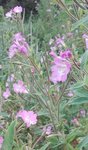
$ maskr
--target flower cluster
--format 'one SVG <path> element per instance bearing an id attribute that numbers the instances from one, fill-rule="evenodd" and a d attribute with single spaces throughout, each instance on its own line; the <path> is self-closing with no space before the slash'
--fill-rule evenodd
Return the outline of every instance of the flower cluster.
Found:
<path id="1" fill-rule="evenodd" d="M 17 6 L 15 7 L 5 14 L 6 18 L 12 18 L 14 15 L 19 14 L 22 12 L 22 7 L 21 6 Z"/>
<path id="2" fill-rule="evenodd" d="M 23 54 L 27 56 L 28 54 L 28 48 L 29 48 L 28 44 L 25 39 L 21 33 L 16 33 L 13 37 L 12 44 L 9 49 L 9 54 L 8 52 L 9 58 L 13 58 L 17 53 L 19 53 Z"/>
<path id="3" fill-rule="evenodd" d="M 37 114 L 32 111 L 21 110 L 17 113 L 17 117 L 16 115 L 17 119 L 18 117 L 22 118 L 22 119 L 26 125 L 27 127 L 27 128 L 31 126 L 31 125 L 35 125 L 37 122 Z"/>
<path id="4" fill-rule="evenodd" d="M 29 93 L 28 92 L 23 82 L 24 81 L 19 80 L 18 83 L 14 83 L 13 86 L 14 91 L 16 94 L 20 93 L 20 94 L 24 93 L 23 94 Z"/>

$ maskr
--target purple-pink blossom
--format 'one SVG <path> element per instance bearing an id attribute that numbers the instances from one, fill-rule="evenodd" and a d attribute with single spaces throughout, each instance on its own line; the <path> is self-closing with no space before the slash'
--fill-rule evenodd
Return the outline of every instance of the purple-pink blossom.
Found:
<path id="1" fill-rule="evenodd" d="M 55 45 L 57 46 L 61 44 L 61 45 L 65 47 L 65 43 L 63 37 L 61 38 L 56 37 Z"/>
<path id="2" fill-rule="evenodd" d="M 5 14 L 6 18 L 12 18 L 12 13 L 13 13 L 11 9 L 10 11 Z"/>
<path id="3" fill-rule="evenodd" d="M 17 6 L 15 7 L 5 14 L 6 18 L 13 18 L 15 16 L 13 15 L 20 14 L 21 14 L 22 10 L 22 7 L 21 6 Z"/>
<path id="4" fill-rule="evenodd" d="M 80 109 L 80 116 L 85 117 L 86 115 L 86 111 L 82 109 L 81 111 Z"/>
<path id="5" fill-rule="evenodd" d="M 12 75 L 8 76 L 7 81 L 8 82 L 13 82 L 14 80 L 14 74 L 10 74 Z"/>
<path id="6" fill-rule="evenodd" d="M 5 92 L 3 92 L 3 96 L 5 99 L 9 98 L 9 97 L 11 94 L 9 88 L 8 89 L 7 87 Z"/>
<path id="7" fill-rule="evenodd" d="M 73 118 L 71 121 L 72 124 L 77 126 L 81 125 L 80 124 L 77 118 Z"/>
<path id="8" fill-rule="evenodd" d="M 52 127 L 53 126 L 49 125 L 48 126 L 43 128 L 43 132 L 44 131 L 46 135 L 50 135 L 52 132 Z"/>
<path id="9" fill-rule="evenodd" d="M 31 126 L 31 125 L 35 125 L 37 122 L 37 114 L 32 111 L 21 110 L 17 113 L 17 117 L 16 115 L 17 119 L 18 117 L 22 118 L 22 119 L 26 125 L 27 127 L 27 128 Z"/>
<path id="10" fill-rule="evenodd" d="M 50 80 L 54 83 L 61 82 L 59 81 L 63 82 L 67 80 L 67 75 L 69 74 L 71 67 L 71 65 L 69 61 L 58 56 L 54 58 L 53 64 L 51 68 L 51 73 Z"/>
<path id="11" fill-rule="evenodd" d="M 49 54 L 52 58 L 55 58 L 57 56 L 55 52 L 52 50 L 51 50 Z"/>
<path id="12" fill-rule="evenodd" d="M 18 83 L 14 83 L 13 86 L 14 91 L 16 94 L 20 93 L 20 94 L 24 93 L 23 94 L 29 93 L 28 92 L 25 85 L 24 85 L 23 81 L 19 80 Z"/>
<path id="13" fill-rule="evenodd" d="M 1 150 L 2 146 L 4 140 L 2 136 L 0 136 L 0 148 Z"/>
<path id="14" fill-rule="evenodd" d="M 12 44 L 9 49 L 8 56 L 9 54 L 9 58 L 13 58 L 17 53 L 23 54 L 27 56 L 28 54 L 28 52 L 29 46 L 24 37 L 22 34 L 23 33 L 18 33 L 14 34 L 14 35 L 12 39 Z"/>
<path id="15" fill-rule="evenodd" d="M 70 97 L 74 96 L 73 92 L 71 91 L 68 92 L 70 93 L 66 94 Z"/>
<path id="16" fill-rule="evenodd" d="M 61 51 L 60 53 L 60 57 L 65 58 L 71 58 L 72 56 L 72 52 L 69 50 L 65 50 L 67 51 Z"/>
<path id="17" fill-rule="evenodd" d="M 85 40 L 86 45 L 86 49 L 88 49 L 88 35 L 87 34 L 83 34 L 83 36 L 82 36 Z"/>
<path id="18" fill-rule="evenodd" d="M 22 11 L 22 7 L 21 6 L 17 6 L 13 8 L 13 12 L 16 13 L 21 13 Z"/>

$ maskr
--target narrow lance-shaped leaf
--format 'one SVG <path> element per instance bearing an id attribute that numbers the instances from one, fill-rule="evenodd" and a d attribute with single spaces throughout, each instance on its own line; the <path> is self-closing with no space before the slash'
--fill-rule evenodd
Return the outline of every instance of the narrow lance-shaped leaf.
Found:
<path id="1" fill-rule="evenodd" d="M 13 121 L 8 128 L 8 129 L 5 135 L 4 140 L 2 147 L 2 150 L 12 150 L 13 143 L 14 137 L 14 132 L 16 121 Z"/>

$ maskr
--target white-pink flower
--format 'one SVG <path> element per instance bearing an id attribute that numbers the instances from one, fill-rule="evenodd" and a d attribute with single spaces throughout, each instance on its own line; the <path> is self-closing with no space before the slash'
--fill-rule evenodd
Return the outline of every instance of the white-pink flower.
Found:
<path id="1" fill-rule="evenodd" d="M 50 80 L 54 83 L 61 82 L 59 81 L 63 82 L 67 80 L 67 75 L 69 74 L 71 67 L 71 65 L 69 61 L 58 56 L 54 58 L 53 64 L 51 68 L 51 73 Z"/>
<path id="2" fill-rule="evenodd" d="M 18 83 L 14 83 L 13 86 L 14 92 L 18 94 L 18 93 L 23 94 L 21 93 L 25 94 L 28 93 L 28 92 L 25 85 L 24 85 L 23 81 L 19 80 Z"/>
<path id="3" fill-rule="evenodd" d="M 50 125 L 48 126 L 43 128 L 43 132 L 44 131 L 46 135 L 50 135 L 52 132 L 52 126 Z"/>
<path id="4" fill-rule="evenodd" d="M 9 49 L 8 56 L 9 54 L 9 58 L 13 58 L 17 53 L 23 54 L 27 56 L 28 54 L 29 45 L 28 44 L 25 39 L 21 33 L 18 33 L 14 34 L 14 35 L 12 39 L 12 44 Z"/>
<path id="5" fill-rule="evenodd" d="M 10 18 L 14 17 L 15 14 L 18 14 L 22 12 L 22 7 L 21 6 L 17 6 L 15 7 L 5 14 L 6 18 Z"/>
<path id="6" fill-rule="evenodd" d="M 2 146 L 4 140 L 2 136 L 0 136 L 0 148 L 1 150 Z"/>
<path id="7" fill-rule="evenodd" d="M 22 118 L 22 119 L 26 125 L 27 127 L 27 128 L 31 126 L 31 125 L 35 125 L 37 122 L 37 114 L 32 111 L 21 110 L 17 113 L 17 117 L 16 115 L 17 119 L 18 117 Z"/>
<path id="8" fill-rule="evenodd" d="M 17 6 L 13 8 L 13 12 L 16 13 L 21 13 L 22 11 L 22 7 L 21 6 Z"/>
<path id="9" fill-rule="evenodd" d="M 5 92 L 3 92 L 3 96 L 6 100 L 11 94 L 9 88 L 8 89 L 7 87 Z"/>
<path id="10" fill-rule="evenodd" d="M 12 15 L 13 11 L 11 10 L 5 14 L 6 18 L 12 18 Z"/>
<path id="11" fill-rule="evenodd" d="M 86 49 L 88 49 L 88 35 L 87 34 L 83 34 L 83 36 L 82 36 L 85 40 L 86 45 Z"/>
<path id="12" fill-rule="evenodd" d="M 73 118 L 71 121 L 72 124 L 77 126 L 81 125 L 80 124 L 77 118 Z"/>
<path id="13" fill-rule="evenodd" d="M 55 58 L 57 56 L 55 52 L 52 50 L 51 50 L 49 54 L 52 58 Z"/>
<path id="14" fill-rule="evenodd" d="M 71 58 L 72 56 L 72 52 L 68 49 L 64 51 L 61 51 L 60 53 L 60 57 L 65 58 Z"/>

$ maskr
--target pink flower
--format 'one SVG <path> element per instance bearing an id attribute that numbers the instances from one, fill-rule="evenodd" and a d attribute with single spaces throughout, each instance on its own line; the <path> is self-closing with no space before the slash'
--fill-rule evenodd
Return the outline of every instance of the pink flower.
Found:
<path id="1" fill-rule="evenodd" d="M 53 64 L 51 68 L 51 73 L 50 80 L 54 83 L 61 82 L 59 81 L 63 82 L 67 80 L 67 76 L 70 71 L 71 67 L 71 66 L 70 62 L 65 59 L 64 59 L 60 57 L 55 57 L 54 60 Z"/>
<path id="2" fill-rule="evenodd" d="M 37 122 L 37 114 L 36 114 L 32 111 L 31 111 L 22 110 L 18 112 L 16 117 L 18 118 L 18 117 L 22 118 L 22 119 L 26 125 L 27 127 L 27 128 L 31 126 L 31 125 L 35 125 Z"/>
<path id="3" fill-rule="evenodd" d="M 57 56 L 55 52 L 53 50 L 51 51 L 50 51 L 49 55 L 54 58 L 55 57 Z"/>
<path id="4" fill-rule="evenodd" d="M 69 50 L 67 50 L 63 52 L 61 50 L 60 55 L 60 57 L 65 58 L 71 58 L 72 56 L 72 52 Z"/>
<path id="5" fill-rule="evenodd" d="M 9 49 L 9 53 L 7 54 L 9 54 L 9 58 L 12 58 L 16 55 L 17 51 L 17 47 L 14 43 L 13 45 L 11 45 Z"/>
<path id="6" fill-rule="evenodd" d="M 14 78 L 14 74 L 10 74 L 12 75 L 8 76 L 7 81 L 8 82 L 13 82 Z"/>
<path id="7" fill-rule="evenodd" d="M 13 36 L 12 40 L 12 44 L 9 49 L 8 56 L 9 54 L 9 58 L 13 58 L 17 53 L 23 54 L 27 56 L 28 54 L 29 45 L 28 44 L 25 39 L 21 33 L 17 33 Z"/>
<path id="8" fill-rule="evenodd" d="M 11 10 L 5 14 L 6 18 L 12 18 L 12 10 Z"/>
<path id="9" fill-rule="evenodd" d="M 69 93 L 67 95 L 70 97 L 74 96 L 73 92 L 69 91 Z"/>
<path id="10" fill-rule="evenodd" d="M 4 140 L 2 136 L 0 136 L 0 148 L 1 150 L 2 146 Z"/>
<path id="11" fill-rule="evenodd" d="M 18 94 L 18 93 L 23 94 L 21 93 L 25 94 L 29 92 L 27 91 L 25 86 L 23 82 L 24 81 L 19 80 L 18 83 L 14 83 L 13 86 L 14 92 Z"/>
<path id="12" fill-rule="evenodd" d="M 52 126 L 50 125 L 48 126 L 43 128 L 43 132 L 44 131 L 46 135 L 50 135 L 52 132 Z"/>
<path id="13" fill-rule="evenodd" d="M 88 35 L 87 34 L 83 34 L 83 36 L 82 36 L 85 40 L 86 45 L 86 49 L 88 49 Z"/>
<path id="14" fill-rule="evenodd" d="M 5 92 L 3 92 L 3 96 L 6 100 L 11 94 L 9 88 L 8 89 L 7 87 Z"/>
<path id="15" fill-rule="evenodd" d="M 63 39 L 64 38 L 60 38 L 56 37 L 55 45 L 57 46 L 61 44 L 61 45 L 65 47 L 65 43 Z"/>
<path id="16" fill-rule="evenodd" d="M 22 11 L 22 7 L 21 6 L 17 6 L 13 8 L 13 12 L 16 13 L 21 13 Z"/>
<path id="17" fill-rule="evenodd" d="M 79 126 L 80 125 L 78 120 L 79 119 L 75 118 L 71 120 L 71 123 L 74 125 Z"/>
<path id="18" fill-rule="evenodd" d="M 21 13 L 22 11 L 22 7 L 21 6 L 17 6 L 15 7 L 5 14 L 6 18 L 10 18 L 15 17 L 13 16 L 17 13 Z"/>
<path id="19" fill-rule="evenodd" d="M 86 115 L 86 111 L 84 110 L 80 110 L 80 116 L 85 117 Z"/>
<path id="20" fill-rule="evenodd" d="M 13 41 L 17 42 L 21 41 L 25 41 L 25 39 L 22 34 L 23 33 L 19 32 L 13 35 Z"/>

